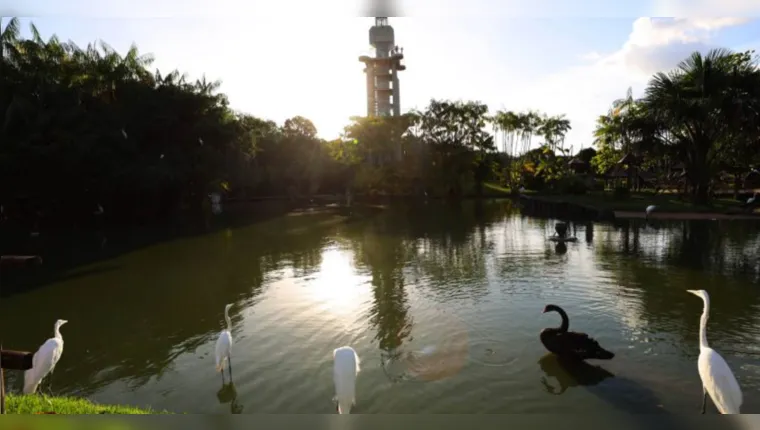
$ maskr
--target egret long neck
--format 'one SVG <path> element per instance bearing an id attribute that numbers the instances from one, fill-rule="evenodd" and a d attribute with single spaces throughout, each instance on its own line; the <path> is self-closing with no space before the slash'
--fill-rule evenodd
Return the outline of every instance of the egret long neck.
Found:
<path id="1" fill-rule="evenodd" d="M 228 313 L 228 309 L 226 307 L 225 312 L 225 318 L 227 326 L 227 330 L 230 331 L 231 331 L 231 320 Z"/>
<path id="2" fill-rule="evenodd" d="M 58 339 L 62 339 L 62 336 L 60 332 L 60 324 L 55 324 L 54 331 L 54 337 Z"/>
<path id="3" fill-rule="evenodd" d="M 703 312 L 700 319 L 700 329 L 699 333 L 700 341 L 700 349 L 709 348 L 706 336 L 706 327 L 709 315 L 710 305 L 709 298 L 703 298 L 704 303 L 704 307 Z"/>

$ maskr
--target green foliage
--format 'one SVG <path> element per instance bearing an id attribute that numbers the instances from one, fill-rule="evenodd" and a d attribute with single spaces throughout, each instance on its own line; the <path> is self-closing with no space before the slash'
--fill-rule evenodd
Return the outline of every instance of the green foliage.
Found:
<path id="1" fill-rule="evenodd" d="M 555 187 L 560 193 L 565 194 L 579 195 L 586 194 L 589 190 L 589 188 L 585 181 L 582 177 L 573 175 L 574 176 L 565 176 L 558 179 L 556 181 Z"/>
<path id="2" fill-rule="evenodd" d="M 571 128 L 570 122 L 563 115 L 555 116 L 549 116 L 533 111 L 516 113 L 511 111 L 499 111 L 490 119 L 501 141 L 499 146 L 502 152 L 513 157 L 520 153 L 524 154 L 530 151 L 532 145 L 533 137 L 543 136 L 552 150 L 564 150 L 564 137 Z"/>
<path id="3" fill-rule="evenodd" d="M 208 208 L 208 192 L 221 192 L 230 197 L 275 196 L 305 196 L 321 193 L 343 193 L 348 187 L 365 194 L 421 194 L 424 190 L 440 195 L 460 195 L 480 192 L 484 182 L 499 180 L 514 188 L 526 175 L 525 163 L 513 144 L 509 156 L 496 150 L 496 139 L 487 129 L 509 130 L 511 140 L 520 140 L 526 153 L 534 136 L 544 136 L 550 152 L 561 151 L 571 123 L 562 116 L 551 117 L 535 112 L 519 113 L 503 112 L 491 117 L 485 104 L 475 101 L 432 100 L 426 108 L 400 117 L 352 118 L 338 140 L 320 140 L 316 127 L 306 118 L 297 115 L 281 124 L 231 110 L 226 96 L 218 92 L 220 83 L 202 78 L 192 81 L 178 70 L 167 73 L 150 70 L 153 57 L 140 54 L 134 45 L 123 56 L 103 41 L 83 48 L 56 38 L 42 40 L 33 25 L 31 39 L 22 39 L 17 20 L 11 20 L 0 38 L 0 200 L 9 212 L 19 214 L 33 207 L 52 215 L 49 220 L 79 219 L 100 203 L 110 218 L 131 221 L 170 217 L 182 210 L 197 213 Z M 543 181 L 557 179 L 562 166 L 537 160 L 531 171 Z"/>
<path id="4" fill-rule="evenodd" d="M 635 100 L 630 89 L 626 97 L 614 102 L 609 112 L 598 119 L 595 135 L 598 152 L 592 161 L 597 171 L 604 171 L 626 153 L 632 152 L 645 160 L 640 167 L 662 178 L 669 166 L 681 161 L 689 173 L 687 177 L 694 202 L 702 204 L 708 201 L 711 184 L 719 179 L 721 171 L 736 172 L 747 172 L 750 166 L 758 162 L 760 154 L 760 72 L 754 51 L 736 53 L 725 49 L 715 49 L 705 54 L 695 52 L 679 64 L 674 71 L 656 73 L 647 85 L 644 98 Z"/>
<path id="5" fill-rule="evenodd" d="M 607 145 L 602 145 L 591 160 L 591 166 L 598 174 L 604 174 L 622 158 L 624 154 L 621 150 L 617 150 Z"/>

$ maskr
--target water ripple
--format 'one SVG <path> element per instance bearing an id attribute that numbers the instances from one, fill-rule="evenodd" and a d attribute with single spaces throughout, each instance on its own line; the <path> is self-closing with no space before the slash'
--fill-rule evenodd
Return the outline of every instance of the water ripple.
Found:
<path id="1" fill-rule="evenodd" d="M 233 230 L 227 235 L 213 234 L 131 250 L 108 260 L 117 269 L 66 279 L 42 289 L 0 300 L 0 325 L 4 344 L 32 350 L 49 337 L 52 323 L 65 308 L 67 348 L 53 380 L 55 393 L 88 396 L 98 402 L 133 404 L 193 413 L 333 413 L 332 351 L 339 346 L 352 345 L 362 359 L 355 413 L 590 413 L 619 411 L 695 413 L 701 390 L 696 368 L 700 301 L 684 290 L 702 287 L 710 292 L 713 305 L 707 338 L 732 366 L 746 395 L 743 412 L 760 412 L 760 370 L 757 366 L 760 300 L 756 287 L 760 269 L 750 259 L 760 242 L 760 228 L 738 223 L 664 223 L 655 230 L 631 222 L 570 224 L 579 241 L 559 249 L 547 239 L 556 220 L 515 215 L 509 202 L 494 202 L 401 211 L 390 210 L 373 217 L 344 219 L 333 214 L 303 213 Z M 571 329 L 586 332 L 617 355 L 613 360 L 579 368 L 565 368 L 548 358 L 538 336 L 542 328 L 559 326 L 559 315 L 541 313 L 549 302 L 562 306 L 570 316 Z M 226 303 L 233 303 L 233 386 L 224 386 L 213 365 L 214 343 L 223 323 L 220 313 Z M 19 376 L 9 375 L 9 386 L 19 388 Z M 119 247 L 118 238 L 109 238 L 109 246 Z"/>

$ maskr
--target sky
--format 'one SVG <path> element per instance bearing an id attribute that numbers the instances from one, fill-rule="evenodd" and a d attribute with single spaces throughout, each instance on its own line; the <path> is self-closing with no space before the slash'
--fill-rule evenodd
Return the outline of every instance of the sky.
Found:
<path id="1" fill-rule="evenodd" d="M 153 67 L 165 72 L 178 69 L 193 79 L 205 74 L 207 78 L 222 81 L 221 91 L 227 94 L 234 109 L 279 122 L 299 114 L 313 120 L 322 138 L 336 138 L 353 115 L 366 115 L 365 78 L 358 57 L 371 51 L 367 34 L 376 14 L 388 15 L 395 30 L 396 43 L 404 48 L 406 70 L 400 73 L 401 111 L 425 107 L 430 99 L 477 100 L 488 104 L 492 111 L 533 109 L 552 115 L 565 114 L 573 126 L 565 141 L 576 150 L 591 146 L 595 119 L 630 88 L 639 96 L 653 73 L 673 68 L 693 51 L 721 47 L 742 50 L 760 47 L 760 0 L 687 0 L 651 0 L 464 0 L 399 0 L 386 12 L 351 0 L 181 0 L 143 0 L 96 2 L 81 0 L 0 0 L 1 16 L 27 16 L 21 21 L 25 36 L 32 20 L 45 38 L 56 33 L 61 40 L 71 40 L 83 47 L 100 38 L 122 53 L 134 42 L 142 53 L 155 56 Z M 674 15 L 680 18 L 648 18 Z"/>

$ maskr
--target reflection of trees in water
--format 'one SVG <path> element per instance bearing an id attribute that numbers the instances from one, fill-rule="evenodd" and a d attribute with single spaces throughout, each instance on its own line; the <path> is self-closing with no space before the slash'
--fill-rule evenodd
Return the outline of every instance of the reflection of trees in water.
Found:
<path id="1" fill-rule="evenodd" d="M 476 201 L 463 203 L 446 211 L 432 207 L 432 213 L 422 215 L 418 218 L 424 222 L 416 226 L 415 235 L 418 239 L 415 274 L 419 278 L 424 277 L 428 288 L 442 298 L 449 297 L 463 293 L 472 297 L 478 297 L 486 294 L 486 285 L 482 282 L 487 276 L 487 260 L 495 248 L 493 234 L 499 234 L 490 228 L 493 224 L 504 219 L 508 212 L 512 210 L 511 201 L 502 201 L 486 202 Z M 451 288 L 466 289 L 468 291 L 452 291 Z"/>
<path id="2" fill-rule="evenodd" d="M 392 355 L 410 334 L 413 323 L 410 314 L 406 286 L 426 277 L 426 286 L 432 290 L 448 288 L 455 284 L 450 280 L 464 278 L 470 280 L 486 279 L 485 255 L 493 245 L 488 238 L 488 226 L 499 218 L 503 217 L 509 205 L 502 202 L 465 202 L 461 203 L 435 203 L 426 205 L 404 206 L 393 208 L 365 223 L 346 225 L 343 235 L 350 240 L 358 266 L 368 268 L 372 276 L 374 302 L 370 310 L 370 323 L 377 331 L 377 338 L 381 349 Z M 461 288 L 472 288 L 476 284 L 466 283 Z"/>
<path id="3" fill-rule="evenodd" d="M 566 259 L 563 255 L 567 249 L 565 244 L 559 244 L 546 239 L 555 233 L 554 226 L 557 221 L 545 218 L 535 218 L 523 215 L 508 218 L 499 224 L 498 229 L 494 228 L 492 233 L 495 237 L 502 236 L 498 251 L 500 255 L 496 256 L 494 269 L 497 277 L 509 279 L 519 279 L 542 278 L 548 266 L 565 266 Z M 536 230 L 546 233 L 538 236 L 542 250 L 538 251 L 532 249 L 535 245 L 536 237 L 526 231 L 532 232 Z M 511 283 L 502 288 L 512 289 L 516 284 Z"/>
<path id="4" fill-rule="evenodd" d="M 94 274 L 65 281 L 44 290 L 45 300 L 39 303 L 34 294 L 20 295 L 0 303 L 0 325 L 4 344 L 20 349 L 35 350 L 51 333 L 53 321 L 33 321 L 31 329 L 17 331 L 15 321 L 28 320 L 25 316 L 33 308 L 37 314 L 69 318 L 71 330 L 62 330 L 68 348 L 57 372 L 53 387 L 56 393 L 87 396 L 119 379 L 134 389 L 170 371 L 176 358 L 212 341 L 223 325 L 223 308 L 226 303 L 237 303 L 230 313 L 234 324 L 240 320 L 239 312 L 259 295 L 267 272 L 293 266 L 299 273 L 308 273 L 320 264 L 319 255 L 327 234 L 334 228 L 333 218 L 321 215 L 279 218 L 236 230 L 222 230 L 210 235 L 163 243 L 102 263 L 117 266 L 119 270 Z M 118 241 L 112 240 L 108 246 L 118 246 Z M 16 375 L 15 385 L 20 385 L 20 375 Z"/>
<path id="5" fill-rule="evenodd" d="M 685 289 L 705 289 L 711 293 L 712 305 L 707 336 L 715 346 L 728 353 L 742 349 L 758 333 L 758 322 L 755 315 L 760 307 L 760 299 L 747 276 L 746 266 L 741 265 L 748 253 L 757 252 L 758 228 L 755 224 L 694 221 L 660 223 L 657 230 L 647 227 L 643 223 L 622 221 L 617 231 L 611 229 L 602 235 L 597 234 L 595 249 L 598 269 L 608 271 L 620 287 L 628 292 L 625 307 L 629 316 L 635 315 L 640 329 L 656 335 L 660 333 L 677 333 L 685 349 L 683 353 L 691 357 L 696 355 L 697 333 L 702 304 L 685 293 Z M 757 277 L 757 268 L 752 266 L 750 274 Z"/>
<path id="6" fill-rule="evenodd" d="M 256 240 L 260 247 L 267 249 L 264 253 L 264 267 L 267 272 L 273 272 L 281 270 L 285 267 L 293 268 L 294 276 L 301 277 L 317 272 L 322 261 L 322 251 L 329 242 L 327 237 L 339 224 L 342 220 L 338 217 L 328 213 L 318 213 L 320 214 L 289 216 L 283 217 L 271 221 L 257 229 L 258 234 L 251 240 Z"/>
<path id="7" fill-rule="evenodd" d="M 372 278 L 371 282 L 373 291 L 374 301 L 369 311 L 370 317 L 370 324 L 377 331 L 376 338 L 382 351 L 393 351 L 401 345 L 411 332 L 412 323 L 410 315 L 407 295 L 404 288 L 405 284 L 403 269 L 407 262 L 414 254 L 413 242 L 404 240 L 402 236 L 386 231 L 390 225 L 382 216 L 365 225 L 351 241 L 357 267 L 364 267 L 368 269 Z"/>
<path id="8" fill-rule="evenodd" d="M 664 265 L 681 267 L 727 275 L 747 275 L 757 278 L 760 274 L 760 261 L 755 257 L 760 249 L 760 225 L 753 223 L 704 221 L 700 220 L 661 222 L 656 229 L 638 220 L 623 220 L 616 223 L 617 231 L 612 230 L 607 232 L 604 253 L 614 252 L 610 246 L 618 235 L 619 253 L 642 256 L 651 263 Z"/>

